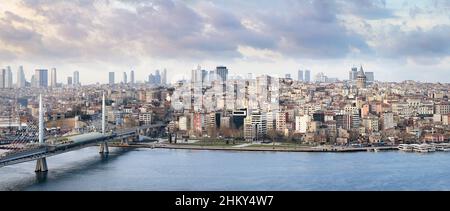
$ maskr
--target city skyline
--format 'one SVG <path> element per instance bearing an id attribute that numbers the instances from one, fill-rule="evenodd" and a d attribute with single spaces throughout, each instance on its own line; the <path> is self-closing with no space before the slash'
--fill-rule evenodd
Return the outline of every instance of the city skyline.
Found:
<path id="1" fill-rule="evenodd" d="M 81 81 L 86 84 L 108 81 L 107 73 L 111 71 L 118 74 L 135 69 L 136 78 L 146 78 L 153 70 L 167 68 L 169 82 L 188 76 L 191 70 L 198 64 L 209 69 L 222 65 L 228 66 L 231 74 L 246 76 L 250 72 L 256 75 L 274 73 L 280 76 L 287 74 L 295 75 L 299 69 L 310 69 L 314 74 L 322 72 L 331 77 L 345 79 L 350 67 L 362 64 L 368 72 L 377 72 L 377 79 L 384 81 L 394 81 L 413 80 L 425 82 L 449 82 L 446 76 L 450 71 L 450 39 L 447 35 L 450 31 L 449 2 L 441 0 L 415 1 L 319 1 L 245 1 L 135 1 L 72 1 L 60 2 L 23 0 L 3 3 L 0 7 L 0 58 L 0 67 L 12 66 L 13 72 L 22 64 L 28 81 L 34 69 L 56 67 L 58 71 L 58 81 L 63 81 L 77 69 L 83 75 L 93 75 Z"/>

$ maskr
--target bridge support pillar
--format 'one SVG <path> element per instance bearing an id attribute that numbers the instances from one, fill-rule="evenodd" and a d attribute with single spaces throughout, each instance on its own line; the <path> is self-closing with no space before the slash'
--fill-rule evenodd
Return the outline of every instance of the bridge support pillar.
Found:
<path id="1" fill-rule="evenodd" d="M 43 158 L 38 159 L 36 163 L 36 167 L 35 172 L 47 172 L 48 170 L 46 159 L 45 157 Z"/>
<path id="2" fill-rule="evenodd" d="M 99 153 L 109 153 L 109 148 L 107 142 L 102 143 L 100 144 L 100 148 Z"/>

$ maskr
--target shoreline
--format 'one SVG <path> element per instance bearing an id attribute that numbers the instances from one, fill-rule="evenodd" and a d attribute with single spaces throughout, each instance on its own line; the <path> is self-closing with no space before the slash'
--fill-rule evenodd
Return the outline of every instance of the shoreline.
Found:
<path id="1" fill-rule="evenodd" d="M 202 150 L 225 151 L 237 151 L 260 152 L 305 152 L 328 153 L 363 152 L 391 151 L 393 150 L 397 151 L 399 149 L 395 146 L 373 147 L 351 148 L 340 147 L 332 148 L 328 148 L 298 147 L 299 148 L 291 147 L 274 147 L 276 148 L 268 147 L 244 147 L 236 148 L 238 147 L 218 146 L 214 146 L 182 145 L 168 144 L 164 145 L 152 144 L 135 144 L 131 145 L 111 144 L 110 147 L 135 148 L 140 148 L 163 149 L 171 149 L 194 150 Z"/>

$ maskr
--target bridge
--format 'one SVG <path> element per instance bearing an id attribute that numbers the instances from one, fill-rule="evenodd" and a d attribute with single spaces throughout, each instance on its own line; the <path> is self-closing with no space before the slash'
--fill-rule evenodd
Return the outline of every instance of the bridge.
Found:
<path id="1" fill-rule="evenodd" d="M 108 142 L 120 140 L 122 142 L 129 143 L 127 142 L 137 140 L 141 134 L 145 134 L 152 130 L 164 128 L 166 125 L 162 123 L 142 126 L 120 130 L 113 132 L 106 132 L 105 127 L 106 123 L 105 108 L 105 97 L 103 94 L 102 105 L 102 132 L 95 132 L 78 135 L 59 138 L 55 143 L 47 143 L 44 139 L 44 114 L 42 100 L 42 96 L 39 97 L 39 125 L 38 129 L 39 133 L 38 143 L 31 143 L 28 141 L 18 146 L 11 146 L 7 149 L 13 149 L 0 155 L 0 167 L 26 162 L 28 162 L 36 160 L 36 172 L 46 172 L 48 169 L 46 158 L 52 156 L 92 146 L 100 145 L 99 152 L 103 154 L 109 153 Z M 31 140 L 33 139 L 24 137 L 24 140 Z"/>

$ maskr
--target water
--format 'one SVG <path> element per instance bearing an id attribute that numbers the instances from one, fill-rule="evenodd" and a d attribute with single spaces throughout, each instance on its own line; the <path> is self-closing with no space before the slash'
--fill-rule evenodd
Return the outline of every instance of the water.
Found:
<path id="1" fill-rule="evenodd" d="M 445 152 L 424 154 L 397 152 L 398 151 L 371 153 L 367 152 L 351 153 L 304 153 L 258 152 L 202 151 L 158 149 L 123 150 L 115 148 L 107 158 L 102 158 L 98 153 L 98 147 L 92 147 L 48 158 L 49 172 L 45 175 L 33 173 L 35 162 L 26 163 L 0 168 L 0 190 L 188 190 L 304 190 L 450 190 L 450 154 Z"/>

